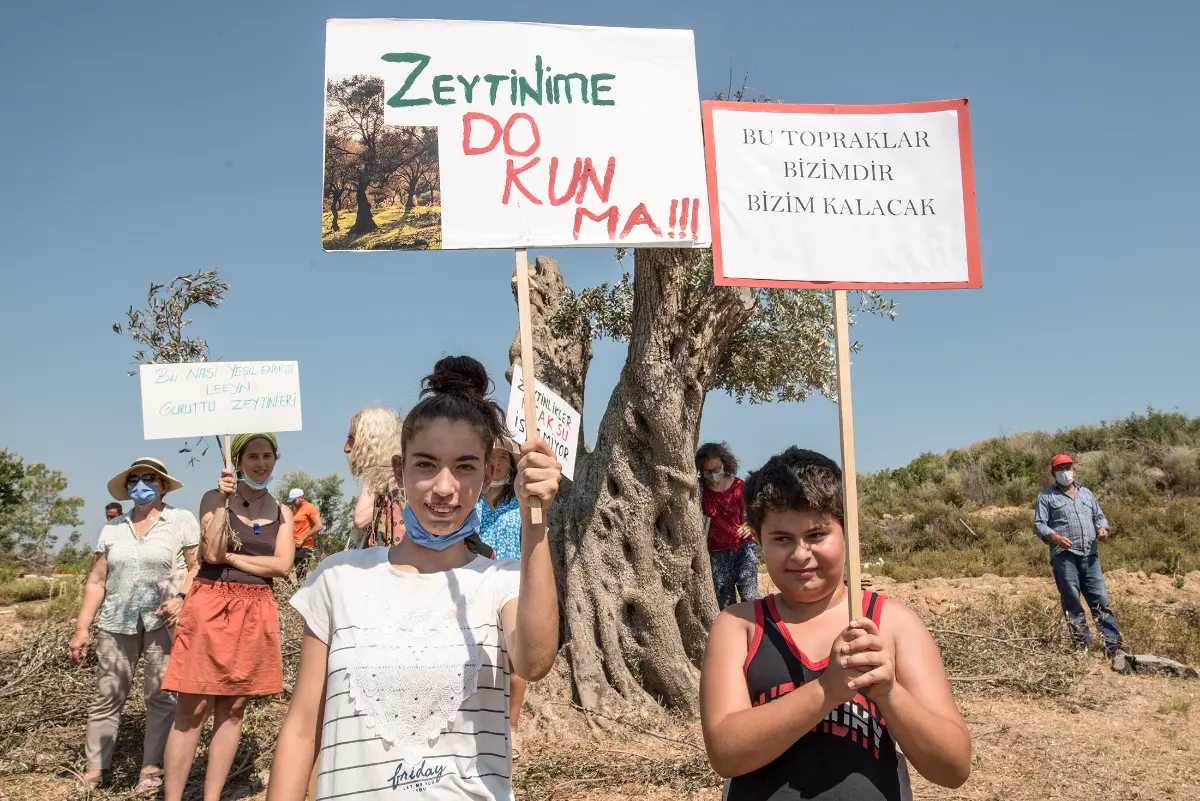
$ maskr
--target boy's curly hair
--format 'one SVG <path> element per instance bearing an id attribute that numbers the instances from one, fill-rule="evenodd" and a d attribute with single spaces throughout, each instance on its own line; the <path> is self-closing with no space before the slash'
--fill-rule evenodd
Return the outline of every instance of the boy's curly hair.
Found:
<path id="1" fill-rule="evenodd" d="M 702 472 L 704 463 L 717 457 L 721 462 L 725 473 L 736 476 L 738 472 L 739 464 L 726 442 L 709 442 L 700 446 L 696 453 L 695 462 L 697 472 Z"/>
<path id="2" fill-rule="evenodd" d="M 763 466 L 749 475 L 742 490 L 746 512 L 746 523 L 759 533 L 764 519 L 769 512 L 796 511 L 816 511 L 830 514 L 844 524 L 842 473 L 837 463 L 818 452 L 793 446 L 782 453 L 775 455 Z"/>

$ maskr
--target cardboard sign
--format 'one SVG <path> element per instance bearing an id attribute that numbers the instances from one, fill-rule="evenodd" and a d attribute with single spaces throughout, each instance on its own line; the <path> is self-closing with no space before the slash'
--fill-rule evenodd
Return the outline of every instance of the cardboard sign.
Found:
<path id="1" fill-rule="evenodd" d="M 982 280 L 967 100 L 880 106 L 834 106 L 704 102 L 703 109 L 710 205 L 712 209 L 714 274 L 716 284 L 830 289 L 979 288 Z"/>
<path id="2" fill-rule="evenodd" d="M 535 400 L 538 411 L 537 429 L 541 436 L 549 445 L 562 465 L 563 475 L 573 480 L 581 415 L 560 397 L 535 378 Z M 520 365 L 514 365 L 506 424 L 515 441 L 520 445 L 526 441 L 526 420 L 524 408 L 524 383 Z"/>
<path id="3" fill-rule="evenodd" d="M 302 430 L 298 363 L 294 361 L 214 362 L 141 365 L 140 374 L 144 439 L 190 438 L 200 436 L 262 431 L 273 432 Z"/>
<path id="4" fill-rule="evenodd" d="M 500 22 L 373 19 L 335 19 L 327 21 L 324 174 L 322 243 L 325 250 L 506 248 L 578 246 L 704 246 L 710 243 L 693 32 Z"/>

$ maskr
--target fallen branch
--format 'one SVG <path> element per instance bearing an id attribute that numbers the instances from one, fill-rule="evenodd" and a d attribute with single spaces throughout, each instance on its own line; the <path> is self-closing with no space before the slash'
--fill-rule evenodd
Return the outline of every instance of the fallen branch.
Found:
<path id="1" fill-rule="evenodd" d="M 686 746 L 703 753 L 704 749 L 691 742 L 661 735 L 638 726 L 622 719 L 604 714 L 584 707 L 573 702 L 567 702 L 545 701 L 547 705 L 568 706 L 578 711 L 616 722 L 626 726 L 645 735 L 661 740 Z"/>

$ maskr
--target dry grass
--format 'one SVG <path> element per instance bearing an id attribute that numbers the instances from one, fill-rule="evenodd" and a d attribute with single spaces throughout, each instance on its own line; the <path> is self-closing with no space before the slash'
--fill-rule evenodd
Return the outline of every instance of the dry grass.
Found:
<path id="1" fill-rule="evenodd" d="M 1077 738 L 1116 739 L 1124 728 L 1140 725 L 1146 735 L 1138 745 L 1140 765 L 1159 765 L 1162 788 L 1177 787 L 1176 798 L 1200 797 L 1186 750 L 1197 730 L 1187 711 L 1200 700 L 1200 683 L 1115 676 L 1100 660 L 1075 661 L 1056 598 L 1030 579 L 971 581 L 980 584 L 955 588 L 953 603 L 941 606 L 941 585 L 892 585 L 882 588 L 899 598 L 921 596 L 926 603 L 912 603 L 934 634 L 976 743 L 976 774 L 966 788 L 953 794 L 923 785 L 918 797 L 987 800 L 1044 797 L 1033 792 L 1049 780 L 1036 770 L 1054 767 L 1038 756 L 1057 745 L 1065 726 Z M 523 760 L 517 764 L 513 787 L 519 798 L 531 801 L 611 801 L 632 797 L 718 799 L 721 780 L 709 769 L 696 722 L 670 718 L 632 723 L 579 715 L 570 708 L 568 684 L 547 679 L 530 698 L 543 707 L 530 717 L 562 708 L 577 715 L 559 717 L 549 737 L 527 732 Z M 0 656 L 0 799 L 72 798 L 73 775 L 81 774 L 86 708 L 94 686 L 94 660 L 73 667 L 64 655 L 71 622 L 43 622 L 26 631 L 21 649 Z M 227 789 L 230 798 L 261 798 L 287 702 L 287 695 L 253 702 L 247 710 L 243 739 Z M 1129 639 L 1151 651 L 1173 643 L 1179 652 L 1189 655 L 1200 637 L 1191 601 L 1177 609 L 1151 598 L 1122 596 L 1119 611 Z M 127 798 L 139 770 L 144 714 L 138 679 L 123 716 L 109 788 L 94 798 Z M 285 683 L 293 683 L 303 623 L 286 602 L 291 589 L 282 581 L 277 590 L 283 626 Z M 1139 786 L 1104 769 L 1114 755 L 1098 745 L 1084 767 L 1097 775 L 1095 789 Z M 186 799 L 200 800 L 206 740 L 202 742 Z M 1115 708 L 1129 704 L 1140 715 L 1137 721 Z"/>
<path id="2" fill-rule="evenodd" d="M 82 750 L 88 705 L 95 689 L 95 658 L 93 653 L 79 666 L 72 665 L 66 655 L 66 645 L 73 631 L 73 622 L 59 619 L 28 629 L 19 649 L 0 655 L 0 787 L 7 787 L 18 777 L 40 774 L 66 779 L 82 776 L 84 769 Z M 274 747 L 287 707 L 287 695 L 251 700 L 245 715 L 242 740 L 227 785 L 242 794 L 260 791 L 274 755 Z M 141 695 L 142 673 L 140 666 L 124 710 L 107 788 L 92 795 L 97 799 L 127 797 L 137 780 L 141 760 L 145 709 Z M 286 602 L 292 591 L 286 582 L 277 582 L 276 594 L 281 610 L 286 685 L 293 685 L 303 625 L 299 616 Z M 208 735 L 204 736 L 184 799 L 198 801 L 202 798 L 203 767 Z M 10 789 L 0 796 L 40 798 L 44 795 L 15 796 Z"/>

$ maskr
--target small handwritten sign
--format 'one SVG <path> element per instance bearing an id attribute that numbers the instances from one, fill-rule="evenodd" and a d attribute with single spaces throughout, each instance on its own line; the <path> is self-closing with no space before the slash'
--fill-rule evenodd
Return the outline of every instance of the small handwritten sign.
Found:
<path id="1" fill-rule="evenodd" d="M 298 363 L 294 361 L 264 361 L 260 362 L 214 362 L 141 365 L 140 373 L 144 434 L 145 439 L 188 438 L 209 435 L 261 431 L 277 432 L 301 430 L 302 424 Z"/>
<path id="2" fill-rule="evenodd" d="M 535 402 L 538 410 L 537 429 L 541 436 L 551 447 L 562 466 L 563 475 L 573 480 L 581 415 L 560 397 L 535 378 Z M 523 378 L 520 365 L 514 365 L 506 423 L 516 443 L 523 444 L 526 439 L 526 427 Z"/>

